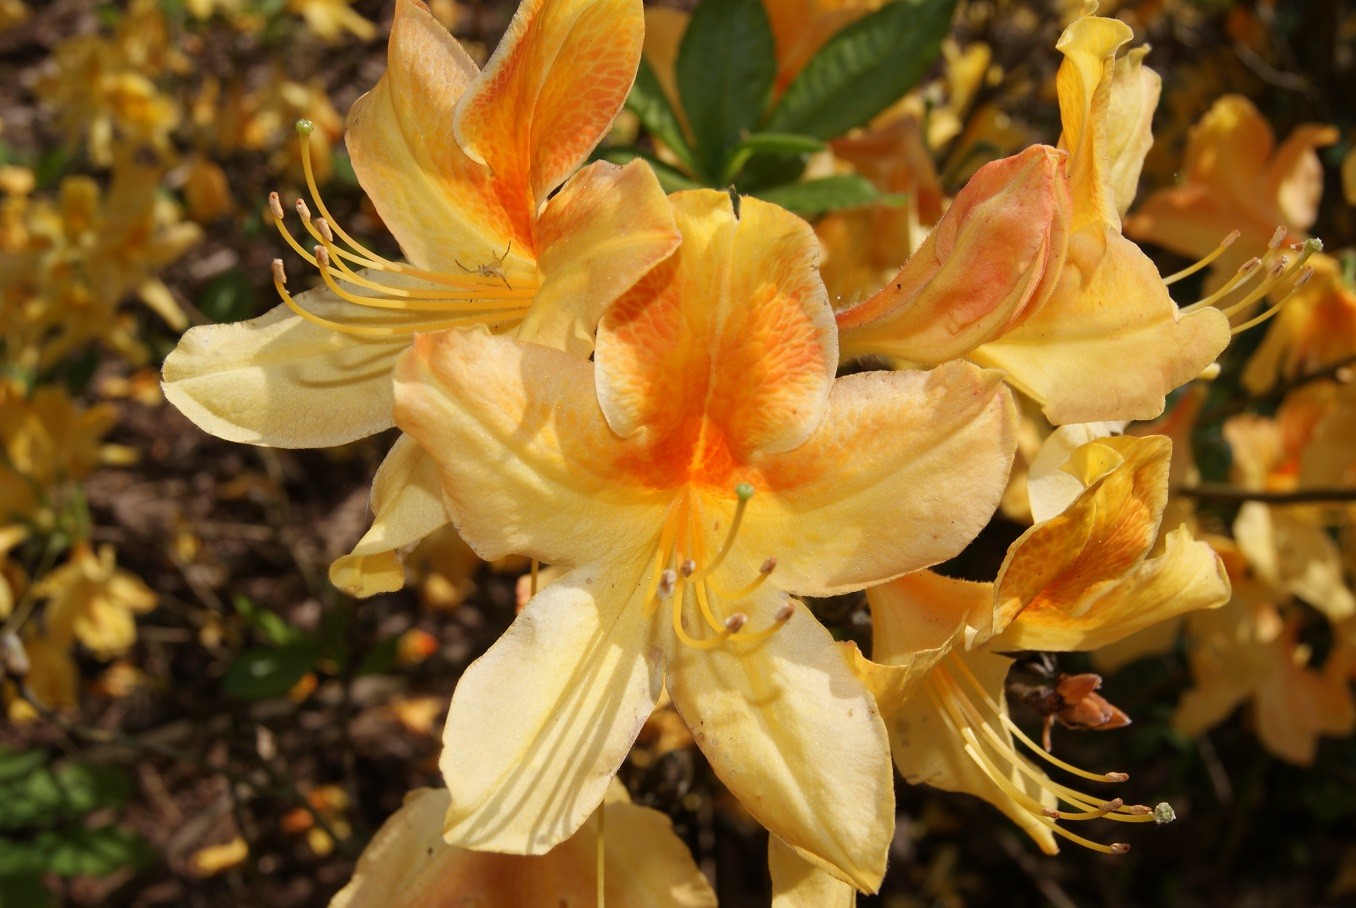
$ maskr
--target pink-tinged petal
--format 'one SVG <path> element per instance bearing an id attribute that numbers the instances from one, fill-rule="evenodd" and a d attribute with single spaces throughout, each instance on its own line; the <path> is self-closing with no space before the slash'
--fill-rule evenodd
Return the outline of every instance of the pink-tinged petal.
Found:
<path id="1" fill-rule="evenodd" d="M 463 847 L 520 854 L 543 854 L 572 835 L 602 801 L 610 781 L 657 702 L 662 687 L 666 624 L 652 621 L 643 605 L 650 591 L 641 587 L 640 559 L 615 558 L 572 571 L 533 598 L 505 634 L 459 679 L 448 715 L 440 767 L 452 796 L 444 830 L 447 842 Z"/>
<path id="2" fill-rule="evenodd" d="M 421 335 L 395 368 L 396 421 L 438 462 L 446 504 L 461 535 L 485 560 L 521 553 L 548 563 L 583 564 L 616 550 L 619 539 L 642 545 L 657 539 L 669 498 L 631 484 L 623 465 L 641 456 L 637 442 L 616 437 L 609 429 L 594 397 L 593 365 L 567 353 L 478 330 Z"/>
<path id="3" fill-rule="evenodd" d="M 371 506 L 374 516 L 372 526 L 349 553 L 336 560 L 328 570 L 331 583 L 353 596 L 365 597 L 402 588 L 405 582 L 403 553 L 430 533 L 449 522 L 450 517 L 443 502 L 436 464 L 410 436 L 402 434 L 383 461 L 373 480 Z"/>
<path id="4" fill-rule="evenodd" d="M 743 199 L 737 219 L 728 194 L 707 190 L 675 194 L 670 199 L 683 240 L 679 250 L 650 272 L 606 313 L 597 333 L 598 397 L 610 425 L 619 435 L 636 437 L 646 445 L 644 467 L 656 488 L 689 483 L 726 490 L 734 485 L 734 469 L 756 452 L 780 452 L 801 444 L 823 417 L 838 353 L 831 309 L 816 270 L 818 244 L 809 225 L 784 210 L 752 198 Z"/>
<path id="5" fill-rule="evenodd" d="M 443 820 L 451 799 L 446 789 L 422 789 L 409 793 L 403 806 L 385 822 L 359 858 L 352 881 L 331 901 L 330 908 L 366 908 L 377 904 L 389 908 L 456 908 L 467 905 L 492 905 L 496 908 L 539 908 L 545 904 L 590 905 L 597 895 L 597 846 L 600 836 L 598 816 L 591 817 L 574 836 L 544 856 L 526 856 L 473 851 L 449 845 L 443 841 Z M 684 908 L 715 908 L 715 896 L 667 817 L 658 811 L 621 801 L 610 801 L 599 808 L 606 814 L 603 822 L 605 903 L 632 908 L 662 905 Z"/>
<path id="6" fill-rule="evenodd" d="M 283 304 L 261 316 L 242 323 L 198 326 L 187 331 L 164 362 L 162 387 L 168 400 L 202 429 L 226 440 L 285 448 L 327 447 L 349 442 L 389 428 L 392 424 L 390 371 L 397 355 L 409 345 L 406 337 L 374 341 L 320 327 L 295 315 Z M 323 317 L 350 322 L 373 321 L 373 311 L 340 301 L 322 287 L 298 296 L 299 304 Z"/>
<path id="7" fill-rule="evenodd" d="M 873 372 L 850 375 L 835 382 L 826 419 L 804 445 L 783 454 L 757 459 L 743 478 L 756 488 L 735 547 L 752 564 L 771 555 L 777 557 L 777 584 L 800 595 L 825 596 L 860 589 L 945 560 L 959 552 L 986 524 L 1001 497 L 1015 450 L 1016 408 L 999 375 L 954 361 L 931 371 Z"/>
<path id="8" fill-rule="evenodd" d="M 884 288 L 858 305 L 837 314 L 843 358 L 872 353 L 894 356 L 916 364 L 933 365 L 961 356 L 1019 323 L 1048 297 L 1060 278 L 1068 236 L 1070 200 L 1064 168 L 1065 153 L 1046 146 L 1035 146 L 1020 154 L 984 165 L 965 186 L 922 246 Z"/>
<path id="9" fill-rule="evenodd" d="M 1020 327 L 972 352 L 971 358 L 982 365 L 1004 370 L 1010 383 L 1042 404 L 1045 415 L 1055 424 L 1109 420 L 1146 420 L 1162 414 L 1167 393 L 1198 376 L 1227 346 L 1230 336 L 1228 320 L 1219 310 L 1209 307 L 1185 315 L 1178 311 L 1152 262 L 1131 242 L 1109 227 L 1094 225 L 1072 236 L 1063 279 L 1047 302 Z"/>
<path id="10" fill-rule="evenodd" d="M 759 822 L 817 865 L 867 891 L 876 891 L 882 878 L 894 825 L 893 781 L 884 727 L 876 706 L 865 686 L 855 677 L 829 633 L 802 604 L 789 602 L 796 612 L 768 639 L 758 644 L 731 644 L 704 651 L 678 645 L 672 653 L 666 687 L 698 744 L 721 780 Z M 752 628 L 767 627 L 788 600 L 774 589 L 753 597 L 745 609 Z"/>
<path id="11" fill-rule="evenodd" d="M 998 808 L 1034 839 L 1044 853 L 1053 854 L 1059 850 L 1048 827 L 1049 821 L 1038 817 L 991 776 L 968 752 L 961 728 L 971 728 L 978 737 L 984 731 L 965 718 L 954 698 L 956 689 L 968 683 L 962 676 L 964 669 L 937 668 L 946 674 L 946 680 L 930 684 L 928 691 L 907 701 L 900 710 L 886 719 L 896 768 L 907 782 L 978 796 Z M 1005 680 L 1012 660 L 986 652 L 957 653 L 991 700 L 1005 710 Z M 1025 796 L 1054 808 L 1055 798 L 1009 763 L 1002 776 Z M 984 722 L 1012 753 L 1015 747 L 1012 736 L 995 713 L 985 712 Z M 962 692 L 967 699 L 976 700 L 976 692 L 966 686 Z M 949 698 L 953 704 L 954 715 L 945 708 Z M 1015 759 L 1026 759 L 1014 753 Z"/>
<path id="12" fill-rule="evenodd" d="M 635 78 L 643 41 L 644 20 L 641 0 L 528 0 L 521 4 L 480 79 L 462 96 L 455 115 L 456 138 L 469 157 L 489 167 L 504 206 L 518 223 L 529 223 L 547 196 L 578 168 L 611 127 Z"/>
<path id="13" fill-rule="evenodd" d="M 769 837 L 768 863 L 772 886 L 772 908 L 855 908 L 857 890 L 850 884 L 842 881 L 820 869 L 804 858 L 794 849 L 774 835 Z"/>
<path id="14" fill-rule="evenodd" d="M 603 162 L 595 162 L 570 180 L 547 204 L 538 223 L 540 289 L 517 337 L 587 356 L 593 347 L 595 330 L 605 309 L 676 248 L 681 240 L 665 194 L 647 163 L 637 160 L 621 167 Z"/>
<path id="15" fill-rule="evenodd" d="M 412 264 L 425 270 L 459 273 L 458 260 L 472 268 L 509 252 L 504 271 L 530 271 L 532 244 L 530 221 L 505 211 L 490 171 L 464 154 L 454 138 L 452 113 L 460 97 L 477 78 L 477 69 L 461 46 L 419 1 L 398 0 L 392 26 L 387 71 L 371 91 L 356 101 L 348 117 L 346 143 L 359 181 Z"/>

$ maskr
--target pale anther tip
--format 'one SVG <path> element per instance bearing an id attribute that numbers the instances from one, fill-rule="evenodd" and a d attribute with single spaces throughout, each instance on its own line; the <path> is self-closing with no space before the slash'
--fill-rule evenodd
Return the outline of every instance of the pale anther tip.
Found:
<path id="1" fill-rule="evenodd" d="M 779 623 L 784 623 L 790 620 L 794 613 L 794 606 L 790 603 L 785 603 L 778 611 L 774 617 L 774 620 Z"/>
<path id="2" fill-rule="evenodd" d="M 1112 843 L 1110 847 L 1112 854 L 1122 855 L 1127 853 L 1131 850 L 1131 846 L 1127 843 Z"/>
<path id="3" fill-rule="evenodd" d="M 731 633 L 737 633 L 747 624 L 748 618 L 746 614 L 738 611 L 725 620 L 724 625 L 726 629 Z"/>
<path id="4" fill-rule="evenodd" d="M 1117 797 L 1102 804 L 1100 809 L 1111 811 L 1117 810 L 1124 806 L 1124 802 L 1123 798 Z"/>
<path id="5" fill-rule="evenodd" d="M 308 119 L 303 118 L 296 120 L 295 127 L 296 131 L 299 135 L 304 137 L 309 135 L 314 129 L 314 125 L 312 121 Z"/>
<path id="6" fill-rule="evenodd" d="M 1048 818 L 1056 820 L 1060 819 L 1061 815 L 1059 811 L 1051 808 L 1042 808 L 1042 815 Z"/>
<path id="7" fill-rule="evenodd" d="M 1176 820 L 1176 815 L 1174 810 L 1168 802 L 1161 802 L 1153 808 L 1153 812 L 1156 824 L 1163 825 L 1170 823 Z"/>
<path id="8" fill-rule="evenodd" d="M 276 258 L 272 260 L 271 267 L 274 280 L 282 284 L 286 284 L 287 280 L 283 261 Z"/>
<path id="9" fill-rule="evenodd" d="M 303 220 L 308 222 L 311 221 L 311 213 L 308 206 L 303 199 L 299 198 L 295 202 L 295 207 L 299 215 Z"/>
<path id="10" fill-rule="evenodd" d="M 333 242 L 333 234 L 325 218 L 320 217 L 315 219 L 314 224 L 317 230 L 326 242 Z"/>
<path id="11" fill-rule="evenodd" d="M 675 587 L 677 580 L 677 573 L 671 569 L 666 569 L 661 573 L 658 585 L 659 592 L 663 595 L 668 595 L 672 593 Z"/>
<path id="12" fill-rule="evenodd" d="M 270 211 L 273 217 L 280 221 L 284 219 L 285 213 L 280 201 L 278 192 L 270 192 L 268 198 L 268 203 Z"/>
<path id="13" fill-rule="evenodd" d="M 746 501 L 754 495 L 755 491 L 754 486 L 746 482 L 741 482 L 735 488 L 735 495 L 742 501 Z"/>
<path id="14" fill-rule="evenodd" d="M 777 560 L 775 556 L 766 559 L 760 567 L 759 572 L 760 574 L 767 575 L 773 572 L 777 565 Z"/>
<path id="15" fill-rule="evenodd" d="M 1287 229 L 1283 226 L 1278 226 L 1268 244 L 1268 249 L 1275 249 L 1283 242 L 1287 234 Z"/>
<path id="16" fill-rule="evenodd" d="M 1301 273 L 1296 281 L 1295 288 L 1302 286 L 1307 283 L 1312 279 L 1314 272 L 1312 268 L 1306 267 Z"/>
<path id="17" fill-rule="evenodd" d="M 689 559 L 682 562 L 679 569 L 684 577 L 691 577 L 697 568 L 696 561 Z"/>
<path id="18" fill-rule="evenodd" d="M 1239 269 L 1237 273 L 1241 275 L 1249 273 L 1257 268 L 1261 263 L 1261 259 L 1255 256 L 1246 261 Z"/>
<path id="19" fill-rule="evenodd" d="M 1128 815 L 1142 816 L 1152 813 L 1152 809 L 1144 805 L 1130 805 L 1124 808 Z"/>
<path id="20" fill-rule="evenodd" d="M 1234 229 L 1227 235 L 1221 243 L 1221 247 L 1225 248 L 1229 247 L 1240 238 L 1241 233 L 1238 229 Z"/>
<path id="21" fill-rule="evenodd" d="M 1129 774 L 1124 772 L 1108 772 L 1104 774 L 1108 782 L 1125 782 L 1129 780 Z"/>

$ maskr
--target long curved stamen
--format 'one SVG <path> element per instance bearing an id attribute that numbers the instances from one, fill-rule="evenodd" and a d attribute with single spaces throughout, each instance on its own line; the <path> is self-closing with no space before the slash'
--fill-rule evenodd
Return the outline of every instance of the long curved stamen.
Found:
<path id="1" fill-rule="evenodd" d="M 1240 231 L 1235 229 L 1210 253 L 1191 265 L 1163 278 L 1164 284 L 1169 286 L 1207 267 L 1227 251 L 1240 237 Z"/>
<path id="2" fill-rule="evenodd" d="M 738 501 L 730 527 L 724 542 L 714 559 L 703 570 L 703 576 L 708 576 L 720 567 L 732 549 L 739 530 L 749 501 L 754 494 L 754 487 L 748 483 L 741 483 L 736 486 L 735 491 Z"/>

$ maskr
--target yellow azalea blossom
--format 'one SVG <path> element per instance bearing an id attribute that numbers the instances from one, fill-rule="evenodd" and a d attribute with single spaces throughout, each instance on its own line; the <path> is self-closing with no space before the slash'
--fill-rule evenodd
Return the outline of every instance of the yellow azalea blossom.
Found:
<path id="1" fill-rule="evenodd" d="M 461 535 L 487 560 L 515 551 L 571 570 L 531 599 L 508 632 L 462 676 L 451 703 L 441 766 L 453 798 L 446 825 L 450 842 L 477 848 L 539 854 L 571 835 L 594 807 L 665 687 L 716 773 L 758 821 L 816 865 L 865 890 L 878 887 L 894 825 L 891 775 L 883 727 L 870 698 L 820 623 L 790 594 L 820 596 L 856 590 L 951 556 L 994 512 L 1012 456 L 1014 413 L 999 376 L 959 363 L 924 372 L 870 373 L 833 380 L 838 351 L 831 309 L 815 267 L 818 245 L 808 225 L 774 205 L 748 200 L 705 189 L 670 197 L 682 238 L 681 247 L 610 308 L 599 326 L 596 363 L 483 331 L 421 336 L 396 370 L 396 421 L 438 461 L 444 495 Z"/>
<path id="2" fill-rule="evenodd" d="M 771 908 L 855 908 L 857 889 L 822 870 L 803 858 L 793 849 L 775 836 L 769 836 L 768 866 L 772 887 Z"/>
<path id="3" fill-rule="evenodd" d="M 362 41 L 369 41 L 377 34 L 376 26 L 351 8 L 352 0 L 288 0 L 289 10 L 303 17 L 309 30 L 322 39 L 329 42 L 338 42 L 347 33 Z"/>
<path id="4" fill-rule="evenodd" d="M 1346 382 L 1333 392 L 1331 403 L 1313 424 L 1311 436 L 1307 437 L 1298 458 L 1297 485 L 1303 488 L 1356 488 L 1356 383 Z M 1297 395 L 1292 393 L 1287 403 Z"/>
<path id="5" fill-rule="evenodd" d="M 148 612 L 155 606 L 157 596 L 137 576 L 116 567 L 114 549 L 110 546 L 102 546 L 97 555 L 82 543 L 72 551 L 66 563 L 41 578 L 35 585 L 35 593 L 48 599 L 44 614 L 44 624 L 53 640 L 68 642 L 75 638 L 97 656 L 106 659 L 126 652 L 136 641 L 135 615 Z"/>
<path id="6" fill-rule="evenodd" d="M 22 635 L 22 646 L 28 665 L 23 681 L 29 696 L 37 703 L 47 709 L 65 711 L 73 710 L 78 702 L 78 670 L 71 655 L 69 640 L 57 640 L 53 635 L 35 632 L 26 627 Z M 38 712 L 13 689 L 14 682 L 6 681 L 0 686 L 9 719 L 14 722 L 32 722 L 39 718 Z"/>
<path id="7" fill-rule="evenodd" d="M 1270 390 L 1278 380 L 1289 380 L 1313 373 L 1356 356 L 1356 289 L 1344 279 L 1339 262 L 1329 256 L 1317 253 L 1306 260 L 1314 276 L 1295 291 L 1277 317 L 1245 368 L 1242 378 L 1245 387 L 1254 394 L 1262 394 Z"/>
<path id="8" fill-rule="evenodd" d="M 1098 439 L 1077 447 L 1063 468 L 1079 481 L 1082 490 L 1059 512 L 1037 523 L 1012 544 L 994 583 L 971 583 L 922 572 L 867 591 L 873 618 L 872 662 L 856 657 L 861 672 L 876 694 L 890 731 L 895 762 L 907 780 L 974 794 L 997 806 L 1052 853 L 1057 835 L 1106 851 L 1054 822 L 1102 816 L 1137 821 L 1149 816 L 1143 808 L 1131 808 L 1052 783 L 1013 743 L 1016 735 L 1033 755 L 1089 779 L 1108 781 L 1111 775 L 1087 773 L 1048 756 L 1008 719 L 1003 690 L 1011 660 L 996 653 L 1027 649 L 1062 651 L 1097 648 L 1183 612 L 1218 607 L 1229 598 L 1229 583 L 1218 555 L 1181 528 L 1168 534 L 1165 552 L 1150 559 L 1167 495 L 1170 443 L 1163 437 Z M 1055 809 L 1060 799 L 1074 810 Z"/>
<path id="9" fill-rule="evenodd" d="M 1125 223 L 1128 235 L 1192 257 L 1204 256 L 1217 247 L 1223 237 L 1237 229 L 1242 236 L 1215 267 L 1229 274 L 1248 257 L 1261 252 L 1278 227 L 1283 227 L 1291 239 L 1302 239 L 1316 217 L 1322 190 L 1322 166 L 1314 150 L 1338 141 L 1337 129 L 1319 124 L 1303 124 L 1277 147 L 1272 128 L 1249 100 L 1237 94 L 1221 97 L 1191 131 L 1185 155 L 1181 185 L 1153 193 Z"/>
<path id="10" fill-rule="evenodd" d="M 327 217 L 303 218 L 317 245 L 314 257 L 286 232 L 281 204 L 273 200 L 274 218 L 298 252 L 316 264 L 327 285 L 293 299 L 284 285 L 281 262 L 275 264 L 275 282 L 286 303 L 251 322 L 191 329 L 164 363 L 165 396 L 205 430 L 232 440 L 283 447 L 320 447 L 341 444 L 392 426 L 390 368 L 414 332 L 483 324 L 586 355 L 601 310 L 673 249 L 678 240 L 663 192 L 643 161 L 621 167 L 599 162 L 573 174 L 619 112 L 638 65 L 643 20 L 639 0 L 529 0 L 520 7 L 502 43 L 482 73 L 422 4 L 399 0 L 392 30 L 387 73 L 349 114 L 347 141 L 355 172 L 410 262 L 389 261 L 360 246 Z M 376 523 L 351 556 L 334 566 L 332 580 L 359 596 L 399 587 L 397 552 L 447 521 L 431 473 L 418 449 L 402 438 L 379 471 L 373 502 Z"/>
<path id="11" fill-rule="evenodd" d="M 1054 424 L 1114 419 L 1150 419 L 1162 413 L 1166 393 L 1197 376 L 1228 344 L 1230 328 L 1225 314 L 1208 307 L 1184 314 L 1178 311 L 1152 262 L 1120 232 L 1120 213 L 1132 192 L 1148 142 L 1148 120 L 1157 96 L 1157 80 L 1142 67 L 1142 54 L 1136 51 L 1117 61 L 1117 51 L 1133 37 L 1128 26 L 1116 20 L 1084 15 L 1067 28 L 1056 45 L 1066 56 L 1056 79 L 1067 155 L 1042 145 L 980 169 L 911 261 L 876 295 L 838 314 L 845 354 L 879 353 L 926 366 L 961 354 L 981 365 L 1004 370 L 1011 385 L 1039 402 Z"/>
<path id="12" fill-rule="evenodd" d="M 431 908 L 478 905 L 512 908 L 605 904 L 611 908 L 647 908 L 666 905 L 675 908 L 716 908 L 716 896 L 665 815 L 656 810 L 632 804 L 619 782 L 587 823 L 547 855 L 529 856 L 472 851 L 444 843 L 442 830 L 450 799 L 447 789 L 419 789 L 407 795 L 404 805 L 384 824 L 359 858 L 352 881 L 331 900 L 329 908 L 363 908 L 377 904 L 390 908 Z M 604 886 L 597 886 L 600 867 Z"/>

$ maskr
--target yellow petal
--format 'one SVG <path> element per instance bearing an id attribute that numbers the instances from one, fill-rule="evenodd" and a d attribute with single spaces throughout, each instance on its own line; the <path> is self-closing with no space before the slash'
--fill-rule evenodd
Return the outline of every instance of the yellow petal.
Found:
<path id="1" fill-rule="evenodd" d="M 1131 28 L 1120 20 L 1093 16 L 1081 16 L 1065 30 L 1055 46 L 1066 55 L 1056 77 L 1063 132 L 1060 145 L 1070 151 L 1069 176 L 1073 205 L 1072 230 L 1077 231 L 1091 224 L 1109 225 L 1119 229 L 1120 222 L 1111 180 L 1111 163 L 1108 146 L 1108 117 L 1117 50 L 1134 37 Z"/>
<path id="2" fill-rule="evenodd" d="M 384 460 L 373 480 L 371 507 L 374 514 L 373 524 L 350 553 L 337 559 L 329 569 L 330 582 L 351 595 L 364 597 L 400 589 L 405 581 L 403 552 L 450 520 L 442 498 L 436 465 L 409 435 L 401 435 Z"/>
<path id="3" fill-rule="evenodd" d="M 442 837 L 443 819 L 451 800 L 446 789 L 422 789 L 409 793 L 403 806 L 386 821 L 360 857 L 351 882 L 330 902 L 331 908 L 362 908 L 378 904 L 390 908 L 448 908 L 469 904 L 493 905 L 497 908 L 536 908 L 549 904 L 591 905 L 596 897 L 596 852 L 600 826 L 596 815 L 574 836 L 546 855 L 533 857 L 472 851 L 445 844 Z M 715 897 L 665 815 L 654 810 L 622 802 L 604 805 L 604 896 L 607 904 L 637 908 L 653 905 L 673 905 L 682 908 L 714 908 Z"/>
<path id="4" fill-rule="evenodd" d="M 1167 393 L 1199 375 L 1227 346 L 1230 336 L 1228 320 L 1218 309 L 1206 308 L 1183 316 L 1178 310 L 1152 263 L 1134 244 L 1109 227 L 1093 225 L 1072 237 L 1063 279 L 1046 304 L 1021 326 L 970 354 L 975 363 L 1005 370 L 1010 383 L 1042 404 L 1046 416 L 1055 424 L 1109 420 L 1151 419 L 1163 412 Z"/>
<path id="5" fill-rule="evenodd" d="M 746 462 L 754 452 L 781 452 L 801 444 L 823 417 L 838 353 L 831 309 L 815 267 L 819 246 L 809 225 L 779 207 L 750 198 L 742 199 L 738 218 L 726 193 L 704 190 L 676 194 L 670 198 L 683 242 L 678 251 L 652 271 L 606 313 L 598 333 L 598 398 L 612 429 L 622 436 L 644 435 L 650 441 L 654 485 L 674 486 L 686 481 L 726 489 L 735 464 Z"/>
<path id="6" fill-rule="evenodd" d="M 1107 152 L 1109 165 L 1108 176 L 1118 213 L 1124 217 L 1135 197 L 1144 160 L 1153 143 L 1151 125 L 1161 92 L 1161 77 L 1142 63 L 1149 48 L 1140 46 L 1116 61 L 1112 81 L 1106 119 Z"/>
<path id="7" fill-rule="evenodd" d="M 768 862 L 772 885 L 772 908 L 856 908 L 856 888 L 819 869 L 773 834 L 769 837 Z"/>
<path id="8" fill-rule="evenodd" d="M 464 673 L 455 690 L 448 717 L 440 766 L 452 797 L 445 824 L 445 840 L 465 848 L 541 855 L 574 834 L 595 808 L 661 694 L 664 642 L 656 635 L 668 625 L 650 620 L 643 606 L 650 590 L 641 588 L 639 552 L 627 551 L 626 556 L 575 570 L 534 597 L 503 636 Z"/>
<path id="9" fill-rule="evenodd" d="M 965 751 L 965 740 L 948 725 L 943 712 L 932 696 L 915 696 L 887 721 L 895 764 L 905 780 L 913 784 L 926 784 L 943 790 L 961 792 L 981 798 L 998 808 L 1034 839 L 1046 854 L 1058 852 L 1054 837 L 1045 824 L 989 777 Z M 974 651 L 959 655 L 995 702 L 1003 705 L 1005 679 L 1012 660 L 982 651 Z M 1053 807 L 1054 799 L 1014 768 L 1006 775 L 1014 786 L 1032 798 Z M 1012 748 L 1012 736 L 995 715 L 986 717 L 987 725 Z"/>
<path id="10" fill-rule="evenodd" d="M 1325 614 L 1334 623 L 1356 615 L 1356 600 L 1344 581 L 1341 552 L 1323 527 L 1307 521 L 1290 510 L 1268 507 L 1260 502 L 1246 502 L 1240 510 L 1234 525 L 1234 536 L 1251 567 L 1261 579 L 1277 590 L 1296 595 Z"/>
<path id="11" fill-rule="evenodd" d="M 987 522 L 999 502 L 1015 448 L 1016 415 L 1014 404 L 997 374 L 954 361 L 931 371 L 871 372 L 848 376 L 835 382 L 825 420 L 805 444 L 787 453 L 759 459 L 749 480 L 758 491 L 750 502 L 737 547 L 753 563 L 775 555 L 777 584 L 800 595 L 822 596 L 855 590 L 937 563 L 958 553 Z"/>
<path id="12" fill-rule="evenodd" d="M 1083 616 L 1058 615 L 1047 610 L 1025 611 L 993 645 L 998 648 L 1064 651 L 1096 649 L 1120 641 L 1127 636 L 1181 614 L 1200 609 L 1216 608 L 1228 600 L 1231 586 L 1218 556 L 1207 543 L 1193 539 L 1190 531 L 1181 526 L 1167 534 L 1164 554 L 1141 563 L 1123 577 L 1102 591 Z"/>
<path id="13" fill-rule="evenodd" d="M 391 368 L 396 356 L 408 345 L 408 338 L 375 341 L 323 328 L 294 315 L 284 304 L 255 319 L 235 324 L 198 326 L 187 331 L 164 362 L 162 387 L 166 398 L 203 430 L 230 441 L 289 448 L 325 447 L 346 443 L 391 427 Z M 337 300 L 322 288 L 297 297 L 298 303 L 324 317 L 352 321 L 372 318 L 371 311 Z"/>
<path id="14" fill-rule="evenodd" d="M 1031 463 L 1028 475 L 1028 487 L 1031 514 L 1034 522 L 1046 521 L 1065 511 L 1084 490 L 1087 485 L 1079 477 L 1063 468 L 1078 447 L 1111 435 L 1124 426 L 1119 423 L 1075 423 L 1058 427 L 1041 445 Z"/>
<path id="15" fill-rule="evenodd" d="M 439 461 L 445 501 L 461 536 L 486 560 L 520 553 L 547 563 L 584 564 L 615 550 L 618 540 L 653 541 L 662 526 L 668 497 L 630 483 L 631 464 L 646 454 L 636 441 L 619 438 L 608 428 L 594 395 L 593 364 L 566 353 L 477 330 L 418 336 L 410 353 L 401 359 L 396 371 L 396 417 L 398 424 Z"/>
<path id="16" fill-rule="evenodd" d="M 507 213 L 488 169 L 464 155 L 453 135 L 453 110 L 464 92 L 478 78 L 477 68 L 460 45 L 420 2 L 398 0 L 391 32 L 387 71 L 371 91 L 356 101 L 348 117 L 346 142 L 358 180 L 410 261 L 421 269 L 458 273 L 457 259 L 467 264 L 488 262 L 509 251 L 505 269 L 520 267 L 521 255 L 531 253 L 529 221 L 522 212 Z"/>
<path id="17" fill-rule="evenodd" d="M 758 821 L 820 867 L 870 892 L 880 885 L 894 828 L 893 782 L 884 727 L 870 693 L 852 673 L 830 634 L 802 604 L 792 602 L 796 613 L 765 642 L 721 647 L 704 651 L 678 645 L 673 653 L 667 680 L 667 691 L 717 775 Z M 786 602 L 784 594 L 771 590 L 750 600 L 746 610 L 752 627 L 766 627 Z"/>
<path id="18" fill-rule="evenodd" d="M 570 180 L 546 205 L 538 225 L 540 289 L 517 337 L 587 356 L 591 352 L 597 324 L 606 308 L 677 247 L 680 239 L 667 198 L 647 163 L 637 160 L 621 167 L 603 162 L 594 163 Z"/>
<path id="19" fill-rule="evenodd" d="M 892 280 L 873 296 L 837 315 L 843 359 L 871 353 L 898 357 L 917 364 L 934 365 L 965 354 L 1021 322 L 1026 315 L 1043 304 L 1059 280 L 1067 244 L 1070 204 L 1064 169 L 1065 154 L 1047 146 L 1035 146 L 1021 154 L 984 165 L 965 186 L 925 242 Z"/>
<path id="20" fill-rule="evenodd" d="M 550 193 L 578 168 L 607 132 L 622 106 L 636 74 L 643 41 L 644 20 L 641 0 L 527 0 L 521 4 L 481 78 L 467 90 L 456 108 L 455 128 L 458 141 L 469 156 L 489 168 L 499 189 L 501 203 L 517 217 L 532 217 Z"/>

